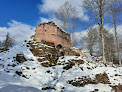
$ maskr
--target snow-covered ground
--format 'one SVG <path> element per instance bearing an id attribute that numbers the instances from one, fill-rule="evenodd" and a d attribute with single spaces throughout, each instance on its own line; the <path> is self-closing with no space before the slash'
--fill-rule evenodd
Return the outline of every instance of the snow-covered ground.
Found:
<path id="1" fill-rule="evenodd" d="M 93 79 L 94 79 L 96 74 L 104 73 L 105 72 L 108 76 L 111 84 L 109 85 L 118 85 L 119 83 L 122 84 L 122 67 L 113 67 L 105 66 L 101 63 L 94 62 L 91 63 L 87 62 L 87 59 L 81 57 L 75 56 L 68 56 L 60 57 L 58 61 L 58 62 L 62 62 L 64 61 L 65 63 L 72 59 L 78 60 L 81 59 L 86 62 L 85 63 L 80 65 L 75 64 L 72 68 L 68 70 L 64 70 L 63 67 L 67 65 L 58 65 L 50 67 L 43 67 L 40 62 L 37 61 L 37 57 L 33 56 L 33 55 L 29 49 L 29 47 L 26 47 L 26 43 L 23 43 L 12 48 L 8 51 L 0 53 L 0 92 L 43 92 L 42 88 L 49 87 L 55 88 L 56 89 L 45 90 L 45 92 L 87 92 L 94 91 L 94 89 L 98 89 L 98 92 L 112 92 L 112 88 L 108 85 L 110 84 L 101 84 L 103 83 L 95 84 L 90 84 L 86 85 L 83 87 L 77 87 L 67 83 L 68 80 L 73 80 L 76 78 L 82 77 L 84 76 L 88 76 Z M 17 61 L 15 61 L 16 54 L 18 54 L 23 53 L 25 56 L 27 60 L 27 61 L 23 63 L 19 63 L 19 65 Z M 22 74 L 20 77 L 17 73 L 16 75 L 17 70 L 18 72 L 22 72 Z M 119 75 L 120 76 L 115 76 L 115 75 Z M 24 77 L 22 76 L 23 74 L 24 76 Z M 14 65 L 16 66 L 11 66 Z"/>

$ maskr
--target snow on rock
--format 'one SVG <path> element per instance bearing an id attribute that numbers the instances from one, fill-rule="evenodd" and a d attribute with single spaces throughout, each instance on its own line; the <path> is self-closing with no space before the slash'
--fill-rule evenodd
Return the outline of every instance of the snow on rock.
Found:
<path id="1" fill-rule="evenodd" d="M 5 52 L 1 52 L 0 55 L 0 92 L 41 92 L 45 90 L 45 91 L 54 92 L 62 92 L 60 91 L 69 92 L 88 92 L 93 91 L 104 92 L 102 91 L 111 92 L 112 90 L 112 88 L 108 85 L 118 85 L 119 83 L 122 84 L 122 67 L 107 67 L 103 64 L 99 62 L 88 62 L 86 58 L 83 58 L 79 56 L 65 56 L 59 57 L 58 62 L 58 63 L 62 63 L 62 64 L 50 67 L 44 67 L 40 64 L 42 63 L 37 61 L 37 59 L 40 57 L 35 57 L 31 52 L 29 49 L 30 48 L 26 46 L 26 42 L 16 46 Z M 91 79 L 95 79 L 95 75 L 98 74 L 103 73 L 105 72 L 108 76 L 111 84 L 105 84 L 101 83 L 95 84 L 88 84 L 83 87 L 77 87 L 67 83 L 70 80 L 75 80 L 73 79 L 88 77 L 88 75 Z M 70 61 L 75 63 L 76 61 L 77 60 L 83 60 L 84 62 L 83 64 L 77 65 L 79 64 L 74 64 L 72 67 L 67 70 L 63 69 L 68 63 Z M 22 63 L 18 63 L 15 58 L 16 56 L 16 54 L 24 54 L 24 55 L 27 60 L 27 61 Z"/>

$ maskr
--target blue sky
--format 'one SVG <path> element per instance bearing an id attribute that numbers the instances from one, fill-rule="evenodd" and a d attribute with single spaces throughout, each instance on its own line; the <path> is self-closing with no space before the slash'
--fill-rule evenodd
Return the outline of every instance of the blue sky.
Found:
<path id="1" fill-rule="evenodd" d="M 8 26 L 7 23 L 10 22 L 12 21 L 10 20 L 16 20 L 16 21 L 24 23 L 32 26 L 36 26 L 40 21 L 41 23 L 41 18 L 45 18 L 50 20 L 52 19 L 52 15 L 50 18 L 51 13 L 55 12 L 61 5 L 62 4 L 66 1 L 74 2 L 76 0 L 0 0 L 0 12 L 1 10 L 0 19 L 0 25 L 1 27 Z M 81 9 L 82 14 L 79 15 L 81 15 L 81 19 L 85 14 L 85 17 L 92 17 L 87 14 L 84 13 L 86 12 Z M 78 0 L 72 5 L 77 6 L 75 5 L 79 6 L 81 2 L 82 5 L 82 0 Z M 86 24 L 90 22 L 91 21 L 86 21 L 83 20 L 81 21 L 86 23 Z M 120 19 L 122 16 L 121 14 L 119 17 Z M 50 5 L 50 4 L 54 4 L 55 5 Z M 80 7 L 76 9 L 78 9 L 82 7 Z M 86 18 L 86 20 L 90 20 L 88 19 Z M 49 3 L 52 2 L 54 3 Z"/>
<path id="2" fill-rule="evenodd" d="M 79 34 L 84 30 L 88 27 L 87 26 L 92 20 L 91 14 L 86 12 L 83 8 L 82 8 L 78 6 L 83 4 L 83 0 L 0 0 L 0 9 L 1 13 L 0 14 L 0 40 L 6 39 L 5 38 L 5 36 L 7 32 L 10 32 L 12 36 L 13 36 L 17 39 L 16 40 L 21 42 L 22 41 L 30 37 L 30 35 L 34 34 L 35 27 L 40 23 L 43 22 L 51 21 L 52 19 L 54 22 L 55 18 L 53 17 L 53 13 L 57 11 L 59 10 L 57 9 L 67 1 L 68 1 L 73 5 L 71 6 L 75 6 L 78 11 L 80 12 L 78 17 L 81 21 L 80 30 L 78 30 L 78 34 Z M 109 28 L 112 28 L 113 25 L 111 23 L 107 23 L 106 21 L 105 25 Z M 120 23 L 117 25 L 121 28 L 121 23 Z M 122 15 L 121 16 L 120 14 L 118 19 L 121 19 Z M 96 25 L 95 23 L 94 26 Z"/>
<path id="3" fill-rule="evenodd" d="M 46 21 L 44 20 L 49 18 L 50 21 L 52 18 L 52 13 L 56 11 L 60 6 L 62 4 L 66 1 L 68 0 L 60 0 L 58 1 L 61 2 L 59 1 L 63 2 L 61 4 L 57 2 L 58 0 L 0 0 L 0 12 L 1 10 L 0 19 L 0 26 L 2 27 L 7 26 L 5 27 L 9 26 L 6 24 L 9 22 L 11 22 L 11 20 L 15 20 L 19 22 L 20 22 L 33 26 L 35 26 L 41 22 L 41 17 L 43 22 L 44 21 Z M 50 5 L 50 3 L 49 5 L 50 1 L 54 1 L 54 5 Z M 58 3 L 58 7 L 55 3 L 55 2 Z M 39 7 L 41 8 L 43 9 L 39 9 Z M 46 10 L 46 8 L 48 9 L 50 10 Z M 72 0 L 69 0 L 70 1 Z"/>
<path id="4" fill-rule="evenodd" d="M 0 26 L 6 26 L 6 24 L 12 20 L 14 20 L 22 22 L 26 24 L 33 25 L 31 26 L 36 26 L 37 22 L 39 19 L 40 15 L 39 10 L 37 6 L 39 4 L 41 4 L 41 0 L 0 0 L 0 12 L 1 10 L 0 19 Z"/>

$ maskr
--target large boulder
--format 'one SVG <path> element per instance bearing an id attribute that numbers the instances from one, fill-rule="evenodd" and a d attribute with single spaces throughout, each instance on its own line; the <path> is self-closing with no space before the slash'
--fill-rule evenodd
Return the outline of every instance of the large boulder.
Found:
<path id="1" fill-rule="evenodd" d="M 26 61 L 27 61 L 24 55 L 25 54 L 17 54 L 16 57 L 16 61 L 20 62 L 18 63 L 22 63 Z"/>
<path id="2" fill-rule="evenodd" d="M 102 74 L 98 74 L 95 76 L 98 83 L 101 83 L 108 84 L 109 80 L 108 76 L 105 72 Z"/>

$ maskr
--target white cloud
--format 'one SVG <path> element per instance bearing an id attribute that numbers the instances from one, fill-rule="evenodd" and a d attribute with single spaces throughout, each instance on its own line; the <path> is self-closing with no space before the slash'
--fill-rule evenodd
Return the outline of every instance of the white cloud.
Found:
<path id="1" fill-rule="evenodd" d="M 5 27 L 0 27 L 0 41 L 3 41 L 5 38 L 6 33 L 7 35 L 7 30 L 6 32 L 7 28 Z"/>
<path id="2" fill-rule="evenodd" d="M 83 30 L 85 31 L 77 32 L 76 32 L 73 34 L 76 40 L 81 40 L 82 37 L 87 36 L 87 30 Z"/>
<path id="3" fill-rule="evenodd" d="M 0 27 L 0 34 L 1 32 L 0 36 L 0 40 L 4 40 L 6 36 L 7 32 L 9 32 L 11 36 L 13 36 L 16 42 L 18 42 L 18 43 L 30 38 L 31 35 L 34 34 L 34 30 L 35 28 L 29 25 L 21 23 L 22 22 L 18 22 L 14 20 L 12 20 L 11 24 L 9 21 L 8 26 L 10 27 L 6 28 L 8 27 Z"/>
<path id="4" fill-rule="evenodd" d="M 76 32 L 74 33 L 75 39 L 80 40 L 82 38 L 80 37 L 87 36 L 87 30 L 84 30 L 80 32 Z M 118 38 L 121 39 L 122 39 L 122 25 L 118 25 L 117 28 Z M 114 27 L 110 27 L 107 25 L 104 26 L 105 28 L 106 29 L 110 32 L 108 33 L 112 33 L 114 37 L 115 35 Z M 98 26 L 98 25 L 94 25 L 93 28 L 99 27 Z"/>
<path id="5" fill-rule="evenodd" d="M 62 26 L 61 22 L 57 19 L 55 17 L 45 18 L 44 17 L 40 17 L 40 22 L 43 23 L 52 21 L 57 25 L 60 27 Z"/>
<path id="6" fill-rule="evenodd" d="M 40 13 L 41 13 L 51 14 L 49 15 L 50 17 L 52 12 L 54 12 L 58 11 L 59 7 L 65 3 L 67 1 L 69 1 L 72 6 L 75 7 L 77 8 L 75 9 L 77 9 L 79 13 L 78 18 L 79 18 L 83 21 L 88 21 L 89 19 L 89 18 L 85 13 L 84 9 L 81 7 L 79 6 L 83 4 L 83 0 L 42 0 L 43 3 L 39 5 L 38 6 L 38 7 L 40 11 Z"/>
<path id="7" fill-rule="evenodd" d="M 47 18 L 41 17 L 40 18 L 41 23 L 43 23 L 51 21 L 52 20 Z"/>
<path id="8" fill-rule="evenodd" d="M 54 11 L 52 12 L 57 11 L 58 8 L 66 1 L 68 0 L 42 0 L 43 4 L 41 4 L 40 3 L 39 8 L 41 12 L 48 13 Z"/>
<path id="9" fill-rule="evenodd" d="M 117 28 L 117 35 L 119 39 L 122 39 L 122 25 L 118 25 Z M 107 25 L 104 27 L 109 30 L 109 32 L 113 34 L 113 36 L 115 36 L 115 32 L 114 27 L 110 27 Z"/>

